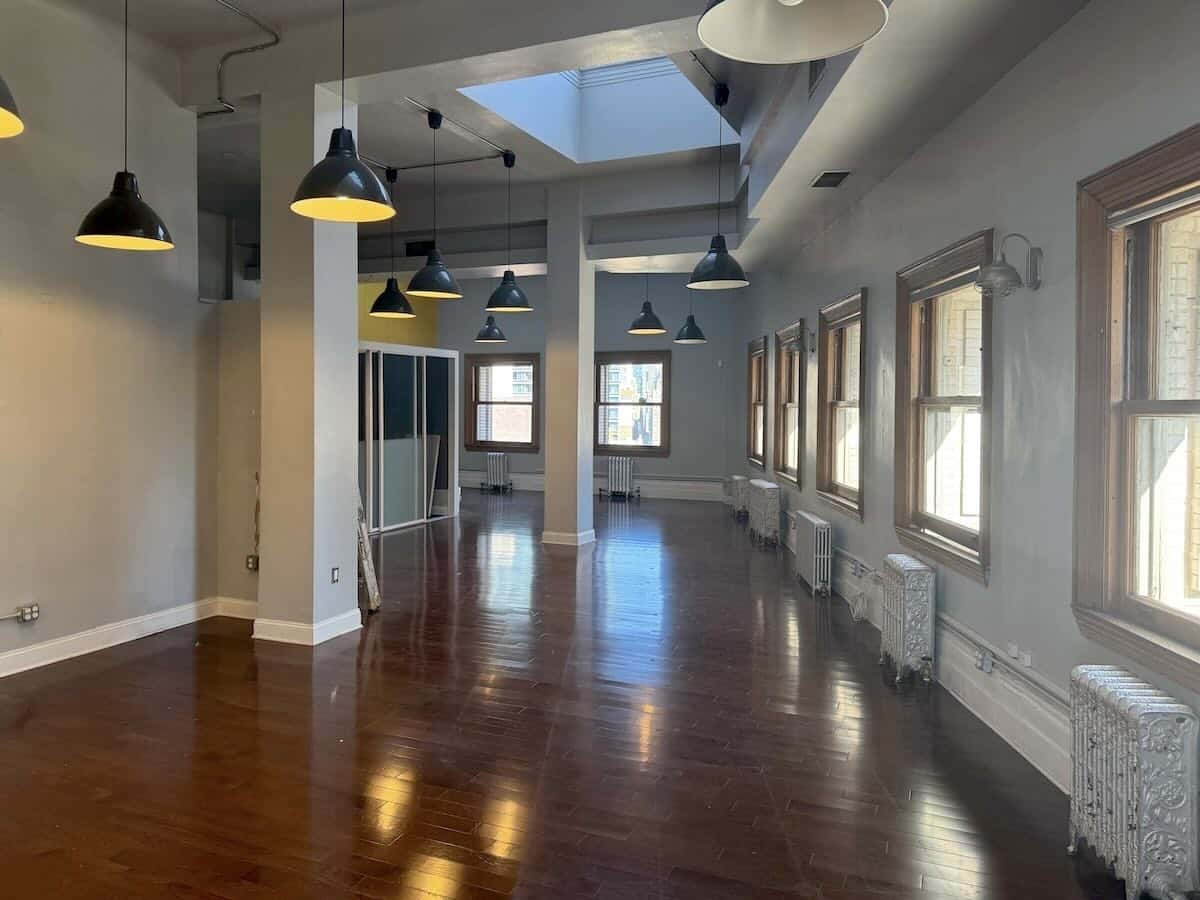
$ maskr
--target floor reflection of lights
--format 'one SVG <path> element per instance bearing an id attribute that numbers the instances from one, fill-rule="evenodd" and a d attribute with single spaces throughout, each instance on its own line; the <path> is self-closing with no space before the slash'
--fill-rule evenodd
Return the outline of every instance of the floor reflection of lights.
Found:
<path id="1" fill-rule="evenodd" d="M 640 762 L 644 765 L 650 762 L 652 754 L 656 720 L 658 710 L 655 704 L 651 702 L 644 702 L 639 708 L 637 724 Z M 647 695 L 650 700 L 654 699 L 654 693 L 652 689 L 647 689 Z"/>
<path id="2" fill-rule="evenodd" d="M 519 856 L 526 826 L 526 807 L 522 802 L 508 798 L 492 798 L 487 803 L 479 833 L 482 840 L 481 851 L 492 856 L 509 860 L 517 860 Z"/>
<path id="3" fill-rule="evenodd" d="M 377 803 L 366 811 L 364 818 L 376 843 L 390 843 L 404 832 L 415 801 L 415 773 L 407 767 L 389 766 L 371 775 L 365 790 L 365 796 Z"/>
<path id="4" fill-rule="evenodd" d="M 429 896 L 431 898 L 454 898 L 458 896 L 463 887 L 464 867 L 462 863 L 430 855 L 421 854 L 414 857 L 401 885 L 401 892 L 397 894 L 397 898 L 409 898 Z"/>

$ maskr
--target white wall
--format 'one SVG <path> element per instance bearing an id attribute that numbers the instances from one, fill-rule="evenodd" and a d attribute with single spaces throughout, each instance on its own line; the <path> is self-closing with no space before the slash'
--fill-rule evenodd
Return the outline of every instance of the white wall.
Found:
<path id="1" fill-rule="evenodd" d="M 131 41 L 129 166 L 139 177 L 144 196 L 169 226 L 178 248 L 166 254 L 117 253 L 81 246 L 71 240 L 86 211 L 108 193 L 121 160 L 121 40 L 118 26 L 41 0 L 7 0 L 0 29 L 0 61 L 29 127 L 20 138 L 0 142 L 0 422 L 0 531 L 7 580 L 0 609 L 36 600 L 42 617 L 32 628 L 0 622 L 0 652 L 214 595 L 216 501 L 212 488 L 215 424 L 215 318 L 211 307 L 197 304 L 196 128 L 194 114 L 176 105 L 177 67 L 173 59 L 135 38 Z"/>
<path id="2" fill-rule="evenodd" d="M 773 331 L 801 315 L 814 324 L 819 307 L 861 286 L 868 287 L 865 518 L 862 524 L 823 504 L 813 495 L 816 363 L 810 363 L 808 425 L 802 506 L 820 511 L 835 524 L 837 543 L 874 566 L 900 548 L 893 529 L 893 443 L 895 347 L 895 271 L 982 228 L 1026 233 L 1046 250 L 1044 288 L 997 300 L 994 315 L 994 389 L 992 487 L 992 578 L 988 587 L 941 567 L 938 585 L 941 609 L 997 646 L 1013 641 L 1032 652 L 1034 668 L 1063 689 L 1072 665 L 1113 657 L 1079 635 L 1070 611 L 1071 589 L 1075 312 L 1075 184 L 1081 178 L 1195 123 L 1200 91 L 1194 76 L 1200 53 L 1193 37 L 1200 29 L 1200 7 L 1186 0 L 1153 0 L 1135 5 L 1119 0 L 1094 0 L 866 197 L 857 208 L 805 242 L 777 248 L 775 270 L 754 272 L 741 339 Z M 744 393 L 739 392 L 730 459 L 744 459 Z"/>

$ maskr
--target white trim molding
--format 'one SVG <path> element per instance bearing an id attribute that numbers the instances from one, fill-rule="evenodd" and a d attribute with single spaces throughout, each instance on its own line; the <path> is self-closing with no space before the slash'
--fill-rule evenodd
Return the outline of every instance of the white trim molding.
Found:
<path id="1" fill-rule="evenodd" d="M 312 624 L 274 619 L 256 618 L 254 622 L 253 639 L 308 646 L 315 646 L 337 637 L 359 630 L 362 623 L 360 610 L 357 608 Z"/>
<path id="2" fill-rule="evenodd" d="M 577 547 L 587 545 L 595 542 L 596 536 L 594 529 L 580 532 L 564 532 L 542 531 L 542 543 L 546 544 Z"/>
<path id="3" fill-rule="evenodd" d="M 0 653 L 0 678 L 101 650 L 215 616 L 224 616 L 242 619 L 253 618 L 256 608 L 255 602 L 225 597 L 212 597 L 99 626 L 87 630 Z"/>
<path id="4" fill-rule="evenodd" d="M 659 476 L 651 476 L 635 473 L 635 483 L 644 498 L 655 499 L 670 499 L 724 502 L 722 480 L 674 478 Z M 544 473 L 509 473 L 515 491 L 544 492 Z M 464 469 L 460 474 L 460 482 L 464 490 L 477 489 L 485 478 L 485 472 Z M 593 480 L 593 493 L 598 494 L 601 487 L 607 488 L 607 475 L 597 474 Z"/>

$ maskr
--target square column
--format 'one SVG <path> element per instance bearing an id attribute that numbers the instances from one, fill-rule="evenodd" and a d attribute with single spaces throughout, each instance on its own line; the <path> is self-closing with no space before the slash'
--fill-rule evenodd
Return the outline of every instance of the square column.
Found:
<path id="1" fill-rule="evenodd" d="M 547 302 L 545 388 L 546 397 L 544 526 L 543 543 L 577 546 L 595 541 L 593 509 L 593 439 L 595 271 L 585 252 L 586 236 L 581 187 L 578 181 L 550 184 L 547 199 Z"/>
<path id="2" fill-rule="evenodd" d="M 262 271 L 260 356 L 261 376 L 261 532 L 258 607 L 254 638 L 313 645 L 361 627 L 357 598 L 356 494 L 357 490 L 357 225 L 316 222 L 297 215 L 289 209 L 298 184 L 316 160 L 325 157 L 331 130 L 341 122 L 340 98 L 320 86 L 308 90 L 264 92 L 261 109 L 261 251 Z M 356 126 L 356 106 L 346 107 L 346 127 Z"/>

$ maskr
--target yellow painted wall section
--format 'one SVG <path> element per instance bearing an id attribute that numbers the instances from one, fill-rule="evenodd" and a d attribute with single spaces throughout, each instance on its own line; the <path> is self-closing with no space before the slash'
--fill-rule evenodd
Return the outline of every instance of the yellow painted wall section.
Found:
<path id="1" fill-rule="evenodd" d="M 370 307 L 386 285 L 383 281 L 358 284 L 359 336 L 360 341 L 382 342 L 418 346 L 437 347 L 438 331 L 438 301 L 410 298 L 416 317 L 412 319 L 394 319 L 374 318 L 369 315 Z"/>

